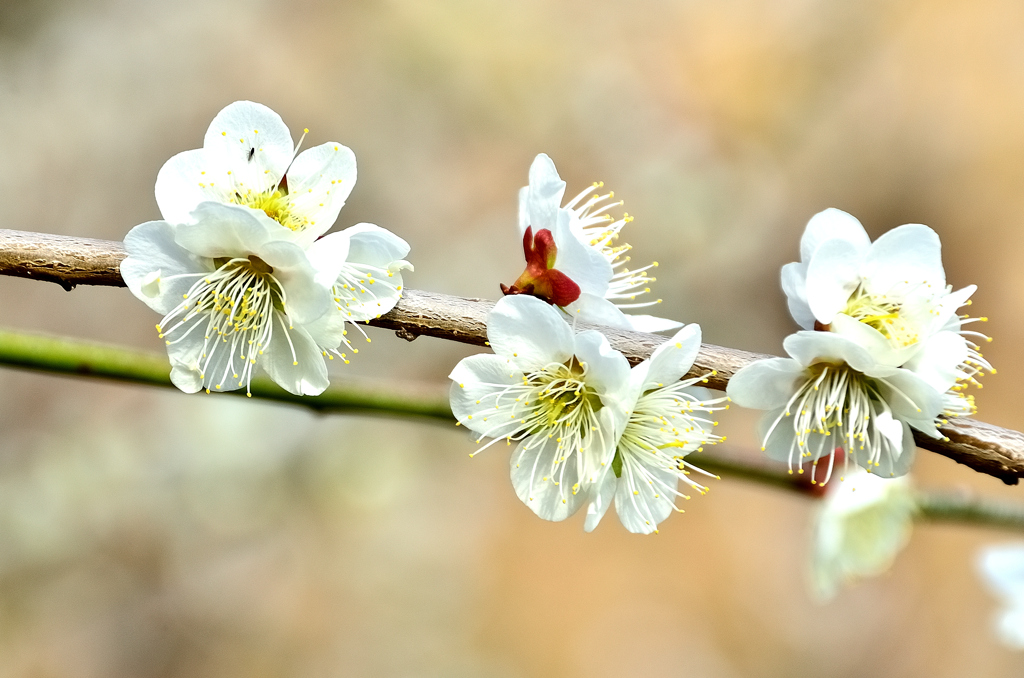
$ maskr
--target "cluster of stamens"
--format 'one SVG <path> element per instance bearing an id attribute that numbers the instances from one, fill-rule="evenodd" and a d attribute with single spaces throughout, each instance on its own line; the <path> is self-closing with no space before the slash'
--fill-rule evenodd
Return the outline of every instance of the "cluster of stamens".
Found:
<path id="1" fill-rule="evenodd" d="M 668 484 L 663 476 L 651 472 L 650 467 L 669 473 L 702 495 L 708 492 L 709 488 L 692 479 L 689 474 L 693 471 L 713 478 L 717 477 L 689 463 L 685 458 L 689 453 L 702 451 L 704 445 L 714 445 L 726 438 L 713 433 L 712 429 L 718 423 L 703 415 L 729 407 L 715 407 L 728 399 L 722 398 L 703 401 L 685 390 L 699 381 L 707 382 L 707 375 L 648 390 L 639 397 L 618 444 L 612 468 L 618 478 L 625 478 L 634 507 L 649 525 L 657 522 L 648 505 L 635 499 L 640 495 L 639 483 L 646 483 L 653 491 L 654 498 L 671 504 L 674 511 L 683 512 L 675 503 L 678 497 L 689 500 L 690 496 L 680 491 L 675 483 Z"/>
<path id="2" fill-rule="evenodd" d="M 578 481 L 570 489 L 562 485 L 567 468 L 565 461 L 574 455 L 578 478 L 584 478 L 598 466 L 587 455 L 590 444 L 600 444 L 603 433 L 597 424 L 597 413 L 603 406 L 600 397 L 586 379 L 588 367 L 574 357 L 567 363 L 553 362 L 522 376 L 517 384 L 480 384 L 494 387 L 494 391 L 475 402 L 482 408 L 469 417 L 491 424 L 477 439 L 478 444 L 486 437 L 498 436 L 494 440 L 475 451 L 471 457 L 504 438 L 509 446 L 514 441 L 525 441 L 518 451 L 517 466 L 526 453 L 553 440 L 557 446 L 549 467 L 532 469 L 532 475 L 543 482 L 554 481 L 565 504 L 567 489 L 574 495 L 581 489 Z"/>
<path id="3" fill-rule="evenodd" d="M 660 303 L 661 299 L 647 302 L 633 303 L 638 295 L 650 293 L 650 284 L 657 280 L 648 273 L 658 266 L 657 262 L 632 270 L 627 267 L 630 257 L 627 253 L 633 248 L 628 244 L 616 245 L 620 232 L 625 225 L 633 221 L 633 217 L 626 213 L 617 220 L 607 212 L 613 208 L 624 205 L 623 201 L 614 201 L 614 191 L 602 194 L 591 191 L 605 187 L 603 182 L 596 182 L 567 203 L 565 207 L 572 210 L 588 244 L 602 253 L 612 266 L 614 272 L 605 297 L 621 308 L 635 308 L 651 306 Z"/>
<path id="4" fill-rule="evenodd" d="M 876 419 L 885 412 L 891 415 L 892 411 L 879 391 L 879 384 L 884 383 L 896 396 L 904 399 L 920 412 L 919 407 L 904 393 L 883 379 L 867 377 L 844 364 L 820 363 L 807 368 L 808 378 L 790 399 L 764 436 L 762 450 L 766 449 L 769 438 L 785 419 L 792 418 L 793 439 L 790 445 L 788 460 L 791 474 L 796 466 L 803 474 L 802 463 L 812 462 L 812 482 L 816 482 L 816 469 L 819 459 L 828 456 L 828 467 L 822 485 L 831 479 L 837 448 L 845 450 L 844 471 L 854 450 L 871 450 L 865 468 L 870 472 L 881 466 L 881 458 L 886 453 L 890 462 L 889 475 L 895 475 L 890 464 L 902 454 L 902 446 L 888 438 L 878 427 Z"/>
<path id="5" fill-rule="evenodd" d="M 231 203 L 262 211 L 269 217 L 292 231 L 301 231 L 312 225 L 308 218 L 292 209 L 291 200 L 286 188 L 281 186 L 261 191 L 254 191 L 240 186 L 229 199 Z"/>
<path id="6" fill-rule="evenodd" d="M 368 264 L 346 263 L 332 289 L 333 298 L 338 310 L 344 313 L 350 322 L 369 344 L 371 340 L 356 322 L 352 310 L 355 306 L 361 309 L 373 304 L 382 308 L 381 297 L 390 299 L 393 291 L 402 294 L 402 285 L 393 283 L 390 279 L 394 277 L 394 271 L 389 269 Z M 351 363 L 346 354 L 340 348 L 322 349 L 323 355 L 332 361 L 336 355 L 347 364 Z M 342 341 L 346 348 L 354 353 L 358 353 L 360 349 L 353 347 L 346 328 L 342 334 Z M 378 312 L 375 317 L 381 317 Z"/>
<path id="7" fill-rule="evenodd" d="M 968 357 L 956 368 L 957 375 L 956 382 L 943 396 L 943 416 L 973 416 L 977 411 L 974 395 L 965 392 L 972 385 L 980 390 L 983 386 L 980 380 L 986 370 L 991 374 L 995 374 L 996 370 L 982 354 L 980 345 L 971 339 L 967 338 Z M 960 329 L 959 333 L 963 336 L 976 338 L 982 341 L 991 342 L 991 338 L 980 332 Z M 958 317 L 961 325 L 977 322 L 987 322 L 987 317 L 971 317 L 965 314 Z M 947 421 L 939 418 L 938 425 L 945 425 Z M 972 301 L 968 300 L 965 305 L 970 305 Z"/>
<path id="8" fill-rule="evenodd" d="M 256 256 L 216 260 L 218 267 L 214 272 L 182 275 L 174 277 L 200 277 L 183 296 L 182 301 L 163 318 L 157 329 L 167 345 L 177 344 L 196 332 L 203 332 L 204 341 L 198 366 L 200 376 L 207 388 L 222 389 L 228 379 L 237 379 L 239 388 L 244 385 L 248 392 L 257 356 L 269 345 L 274 334 L 275 318 L 291 347 L 289 330 L 293 329 L 287 315 L 285 291 L 273 275 L 273 269 Z M 226 353 L 227 357 L 223 367 L 214 374 L 208 374 L 217 357 Z M 296 353 L 292 345 L 293 362 Z"/>
<path id="9" fill-rule="evenodd" d="M 918 325 L 907 318 L 904 307 L 905 294 L 910 290 L 902 290 L 898 293 L 875 295 L 869 294 L 861 284 L 850 297 L 845 308 L 842 312 L 846 315 L 875 329 L 889 340 L 895 348 L 900 348 L 910 346 L 918 342 L 920 338 Z M 929 309 L 933 313 L 937 311 Z"/>

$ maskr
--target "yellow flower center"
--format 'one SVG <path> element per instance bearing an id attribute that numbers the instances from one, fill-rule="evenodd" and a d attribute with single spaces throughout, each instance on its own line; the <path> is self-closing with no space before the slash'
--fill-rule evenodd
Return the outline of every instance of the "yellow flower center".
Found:
<path id="1" fill-rule="evenodd" d="M 537 414 L 535 418 L 539 424 L 538 429 L 562 425 L 575 426 L 587 420 L 603 406 L 593 387 L 587 385 L 583 379 L 585 371 L 575 356 L 568 363 L 550 366 L 526 376 L 526 381 L 537 390 Z M 580 438 L 585 437 L 587 432 L 586 427 L 580 427 Z"/>
<path id="2" fill-rule="evenodd" d="M 905 315 L 902 300 L 892 298 L 885 295 L 870 295 L 864 290 L 863 286 L 859 286 L 849 299 L 842 313 L 873 328 L 887 338 L 896 348 L 914 345 L 919 339 L 918 330 L 915 323 L 908 320 Z"/>
<path id="3" fill-rule="evenodd" d="M 286 188 L 281 186 L 276 188 L 260 192 L 248 190 L 244 192 L 237 191 L 231 201 L 233 203 L 259 210 L 285 227 L 296 232 L 303 230 L 312 223 L 304 216 L 296 212 Z"/>

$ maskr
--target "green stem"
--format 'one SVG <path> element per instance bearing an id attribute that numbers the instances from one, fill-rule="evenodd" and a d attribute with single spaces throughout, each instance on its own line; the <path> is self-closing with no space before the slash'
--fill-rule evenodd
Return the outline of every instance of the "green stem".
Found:
<path id="1" fill-rule="evenodd" d="M 786 490 L 814 498 L 819 498 L 824 495 L 825 487 L 820 484 L 812 484 L 807 474 L 792 474 L 778 465 L 767 461 L 761 456 L 753 457 L 732 451 L 719 446 L 715 446 L 702 453 L 688 456 L 687 461 L 708 472 L 725 475 L 731 479 L 741 479 Z M 694 479 L 700 480 L 700 475 L 694 475 Z"/>
<path id="2" fill-rule="evenodd" d="M 955 494 L 947 492 L 920 492 L 916 498 L 919 510 L 919 515 L 922 519 L 931 521 L 954 522 L 998 528 L 1004 528 L 1016 530 L 1024 530 L 1024 506 L 1014 503 L 1004 503 L 965 494 Z"/>
<path id="3" fill-rule="evenodd" d="M 0 364 L 57 374 L 105 378 L 121 382 L 171 387 L 167 356 L 99 343 L 39 334 L 0 330 Z M 266 377 L 257 377 L 252 380 L 251 391 L 253 397 L 304 406 L 327 412 L 348 412 L 403 417 L 414 416 L 451 422 L 452 416 L 447 397 L 435 391 L 413 390 L 408 387 L 373 385 L 351 381 L 336 383 L 319 396 L 296 396 L 283 390 Z M 230 391 L 235 396 L 245 396 L 245 391 Z"/>
<path id="4" fill-rule="evenodd" d="M 61 375 L 103 378 L 126 383 L 171 387 L 167 357 L 163 355 L 105 344 L 40 334 L 0 330 L 0 364 Z M 438 422 L 451 423 L 453 419 L 447 397 L 434 391 L 416 390 L 406 386 L 347 381 L 332 386 L 319 396 L 295 396 L 283 390 L 264 376 L 252 380 L 252 397 L 308 407 L 322 412 L 340 412 L 399 417 L 419 417 Z M 957 522 L 1024 531 L 1024 506 L 946 493 L 920 493 L 917 497 L 921 518 L 932 521 Z M 761 459 L 718 448 L 691 457 L 697 466 L 710 472 L 796 492 L 811 497 L 821 497 L 824 492 L 822 486 L 811 484 L 809 478 L 777 468 Z M 244 391 L 232 391 L 232 395 L 245 395 Z"/>

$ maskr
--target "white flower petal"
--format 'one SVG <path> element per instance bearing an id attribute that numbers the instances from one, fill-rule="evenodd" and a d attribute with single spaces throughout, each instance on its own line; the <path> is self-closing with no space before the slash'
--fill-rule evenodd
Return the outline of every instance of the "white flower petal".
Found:
<path id="1" fill-rule="evenodd" d="M 860 253 L 866 252 L 870 245 L 870 240 L 859 221 L 850 214 L 834 208 L 830 208 L 816 214 L 809 220 L 801 240 L 801 261 L 806 263 L 810 261 L 820 245 L 827 241 L 838 239 L 847 241 Z"/>
<path id="2" fill-rule="evenodd" d="M 869 351 L 844 336 L 829 332 L 800 331 L 787 337 L 783 344 L 785 351 L 803 366 L 808 366 L 818 363 L 829 363 L 838 364 L 844 362 L 857 371 L 870 375 L 891 373 L 891 368 L 886 369 L 879 366 Z"/>
<path id="3" fill-rule="evenodd" d="M 520 241 L 525 234 L 526 229 L 531 226 L 530 203 L 530 186 L 525 186 L 520 189 L 518 196 L 518 218 Z"/>
<path id="4" fill-rule="evenodd" d="M 893 453 L 883 453 L 877 465 L 872 464 L 869 472 L 886 480 L 903 476 L 909 472 L 916 455 L 916 446 L 910 426 L 904 421 L 898 421 L 902 430 L 902 442 Z M 854 444 L 853 454 L 859 466 L 867 469 L 870 456 L 867 447 L 862 448 L 859 444 Z"/>
<path id="5" fill-rule="evenodd" d="M 630 377 L 630 367 L 625 357 L 619 352 L 612 349 L 606 337 L 599 332 L 591 330 L 578 333 L 575 338 L 575 356 L 586 369 L 585 383 L 593 386 L 606 406 L 621 399 L 628 385 Z"/>
<path id="6" fill-rule="evenodd" d="M 918 375 L 939 392 L 944 393 L 956 383 L 959 372 L 958 368 L 968 358 L 968 346 L 965 338 L 956 332 L 950 331 L 941 331 L 927 339 L 919 351 L 906 363 L 905 368 Z"/>
<path id="7" fill-rule="evenodd" d="M 365 286 L 367 292 L 359 294 L 353 298 L 349 297 L 343 301 L 343 311 L 348 319 L 355 322 L 363 322 L 377 318 L 394 308 L 402 296 L 400 290 L 404 284 L 403 277 L 397 273 L 393 273 L 387 280 L 388 286 L 380 284 L 380 278 L 372 285 Z M 368 292 L 372 290 L 372 295 Z"/>
<path id="8" fill-rule="evenodd" d="M 265 243 L 275 240 L 281 240 L 287 231 L 271 219 L 258 219 L 253 210 L 246 208 L 214 202 L 202 202 L 193 212 L 193 222 L 177 226 L 175 230 L 175 241 L 181 246 L 197 255 L 210 258 L 224 258 L 245 257 Z"/>
<path id="9" fill-rule="evenodd" d="M 320 348 L 330 350 L 339 348 L 345 336 L 347 318 L 342 311 L 332 307 L 314 321 L 302 324 L 301 329 L 308 333 L 311 338 Z"/>
<path id="10" fill-rule="evenodd" d="M 312 322 L 332 308 L 332 299 L 329 289 L 316 281 L 316 271 L 302 249 L 294 243 L 281 241 L 266 242 L 253 253 L 274 269 L 272 275 L 281 285 L 285 293 L 285 308 L 292 321 L 299 324 Z"/>
<path id="11" fill-rule="evenodd" d="M 684 325 L 684 323 L 672 320 L 649 315 L 639 314 L 627 314 L 625 316 L 630 324 L 632 330 L 642 332 L 654 333 L 674 330 L 678 329 Z"/>
<path id="12" fill-rule="evenodd" d="M 596 528 L 612 503 L 615 495 L 618 479 L 613 472 L 610 463 L 602 469 L 602 474 L 590 491 L 591 500 L 588 504 L 584 530 L 589 533 Z"/>
<path id="13" fill-rule="evenodd" d="M 795 360 L 783 358 L 770 358 L 751 363 L 738 371 L 730 380 L 727 387 L 727 393 L 730 399 L 742 407 L 766 410 L 783 407 L 793 395 L 801 383 L 807 379 L 805 368 Z"/>
<path id="14" fill-rule="evenodd" d="M 349 148 L 335 142 L 329 142 L 300 153 L 287 171 L 289 196 L 294 209 L 310 220 L 310 226 L 302 232 L 310 243 L 319 235 L 326 232 L 335 222 L 341 209 L 356 183 L 357 171 L 355 155 Z"/>
<path id="15" fill-rule="evenodd" d="M 514 432 L 521 425 L 517 419 L 510 419 L 506 422 L 496 420 L 486 414 L 495 406 L 495 398 L 505 387 L 518 384 L 522 378 L 522 373 L 516 370 L 507 359 L 491 354 L 477 354 L 466 358 L 459 362 L 449 376 L 453 383 L 450 390 L 450 402 L 453 413 L 460 423 L 476 433 L 496 438 L 504 437 Z"/>
<path id="16" fill-rule="evenodd" d="M 645 382 L 645 390 L 663 385 L 667 385 L 679 380 L 690 370 L 701 346 L 701 330 L 699 324 L 691 324 L 686 326 L 667 341 L 656 348 L 649 359 L 650 366 Z"/>
<path id="17" fill-rule="evenodd" d="M 941 261 L 941 247 L 938 235 L 929 227 L 918 224 L 907 224 L 888 231 L 875 241 L 866 255 L 861 273 L 864 279 L 866 289 L 873 294 L 885 294 L 906 284 L 915 285 L 930 285 L 937 293 L 945 288 L 945 276 Z"/>
<path id="18" fill-rule="evenodd" d="M 942 391 L 939 391 L 918 375 L 906 369 L 900 369 L 890 375 L 877 381 L 882 396 L 900 419 L 921 419 L 931 422 L 942 412 Z"/>
<path id="19" fill-rule="evenodd" d="M 170 343 L 166 346 L 172 367 L 172 382 L 185 392 L 194 392 L 195 379 L 199 380 L 200 388 L 204 387 L 214 391 L 233 391 L 243 386 L 235 375 L 240 374 L 244 367 L 246 361 L 224 344 L 224 340 L 216 335 L 211 336 L 207 340 L 208 314 L 201 314 L 189 320 L 169 339 Z"/>
<path id="20" fill-rule="evenodd" d="M 300 328 L 285 331 L 280 314 L 276 314 L 278 321 L 274 329 L 275 333 L 270 344 L 264 351 L 259 363 L 276 383 L 289 392 L 298 395 L 320 395 L 329 385 L 327 369 L 320 349 L 308 334 Z"/>
<path id="21" fill-rule="evenodd" d="M 198 368 L 195 363 L 187 363 L 171 360 L 172 367 L 169 377 L 173 385 L 183 392 L 191 394 L 199 392 L 203 387 L 203 381 L 200 375 Z"/>
<path id="22" fill-rule="evenodd" d="M 234 183 L 228 180 L 227 170 L 220 165 L 217 158 L 213 158 L 202 148 L 179 153 L 168 160 L 158 172 L 155 188 L 155 195 L 158 207 L 164 219 L 176 224 L 189 222 L 192 218 L 191 213 L 203 201 L 228 202 L 233 193 Z"/>
<path id="23" fill-rule="evenodd" d="M 557 310 L 542 300 L 526 295 L 514 295 L 505 297 L 498 301 L 487 317 L 488 340 L 495 353 L 509 359 L 525 373 L 540 368 L 553 362 L 566 363 L 574 353 L 574 333 Z"/>
<path id="24" fill-rule="evenodd" d="M 959 329 L 960 325 L 960 319 L 956 313 L 959 308 L 964 305 L 977 289 L 976 285 L 969 285 L 959 290 L 943 295 L 940 299 L 933 323 L 933 327 L 941 329 Z"/>
<path id="25" fill-rule="evenodd" d="M 386 269 L 396 262 L 403 261 L 410 251 L 410 246 L 406 241 L 388 230 L 372 224 L 361 223 L 344 230 L 351 240 L 351 250 L 349 256 L 349 261 L 360 264 L 366 264 Z"/>
<path id="26" fill-rule="evenodd" d="M 513 486 L 520 500 L 541 518 L 553 521 L 563 520 L 576 512 L 587 499 L 588 493 L 582 490 L 574 491 L 578 478 L 576 452 L 569 453 L 562 459 L 563 451 L 559 450 L 557 442 L 551 438 L 534 436 L 521 442 L 510 458 L 510 473 Z"/>
<path id="27" fill-rule="evenodd" d="M 520 212 L 519 216 L 520 234 L 525 233 L 527 226 L 533 226 L 534 233 L 542 229 L 554 230 L 556 217 L 561 205 L 566 185 L 560 178 L 553 162 L 546 154 L 541 153 L 537 155 L 530 167 L 529 176 L 529 186 L 524 188 L 525 194 L 521 190 L 520 197 Z"/>
<path id="28" fill-rule="evenodd" d="M 920 345 L 916 343 L 901 347 L 895 348 L 890 340 L 873 327 L 841 313 L 834 316 L 830 328 L 832 332 L 853 342 L 865 349 L 880 367 L 875 370 L 862 370 L 871 377 L 887 373 L 884 367 L 899 367 L 912 358 L 920 349 Z"/>
<path id="29" fill-rule="evenodd" d="M 903 423 L 893 418 L 890 412 L 883 412 L 875 418 L 875 424 L 881 434 L 890 440 L 895 446 L 902 446 L 904 427 Z"/>
<path id="30" fill-rule="evenodd" d="M 578 220 L 570 210 L 560 209 L 556 216 L 554 226 L 551 230 L 557 250 L 554 268 L 565 274 L 580 287 L 581 291 L 603 297 L 607 291 L 613 274 L 612 265 L 599 249 L 589 246 L 587 236 L 578 227 Z"/>
<path id="31" fill-rule="evenodd" d="M 853 244 L 846 240 L 834 239 L 821 244 L 808 264 L 805 290 L 808 305 L 817 320 L 826 325 L 830 323 L 835 315 L 846 307 L 851 296 L 860 283 L 859 270 L 862 256 Z"/>
<path id="32" fill-rule="evenodd" d="M 120 263 L 121 274 L 131 292 L 155 311 L 165 315 L 180 302 L 196 279 L 191 277 L 166 280 L 172 276 L 210 270 L 212 263 L 190 253 L 175 242 L 174 228 L 165 221 L 155 221 L 138 225 L 127 234 L 124 241 L 128 257 Z M 160 271 L 160 280 L 154 291 L 151 275 L 156 271 Z M 144 285 L 148 287 L 148 291 L 143 290 Z"/>
<path id="33" fill-rule="evenodd" d="M 310 263 L 316 271 L 316 281 L 327 289 L 332 288 L 335 284 L 342 269 L 345 265 L 350 249 L 350 237 L 346 231 L 329 234 L 313 242 L 306 251 Z"/>
<path id="34" fill-rule="evenodd" d="M 582 292 L 577 300 L 564 307 L 563 310 L 568 317 L 570 322 L 578 322 L 621 329 L 633 329 L 631 319 L 611 302 L 598 295 Z"/>
<path id="35" fill-rule="evenodd" d="M 143 277 L 140 289 L 143 295 L 151 299 L 160 296 L 160 283 L 162 272 L 159 268 Z"/>
<path id="36" fill-rule="evenodd" d="M 293 157 L 294 146 L 289 130 L 279 115 L 264 105 L 247 101 L 238 101 L 224 108 L 215 117 L 205 135 L 203 150 L 221 167 L 232 172 L 231 177 L 235 183 L 256 191 L 263 191 L 278 184 Z"/>
<path id="37" fill-rule="evenodd" d="M 678 484 L 678 478 L 676 474 L 652 465 L 646 465 L 640 458 L 624 458 L 622 474 L 617 486 L 615 496 L 616 513 L 624 527 L 632 533 L 650 534 L 656 531 L 658 525 L 673 512 L 674 491 Z"/>
<path id="38" fill-rule="evenodd" d="M 807 302 L 806 287 L 807 263 L 795 262 L 783 266 L 781 273 L 781 282 L 783 290 L 787 297 L 788 306 L 793 318 L 803 329 L 810 330 L 814 329 L 815 317 Z"/>

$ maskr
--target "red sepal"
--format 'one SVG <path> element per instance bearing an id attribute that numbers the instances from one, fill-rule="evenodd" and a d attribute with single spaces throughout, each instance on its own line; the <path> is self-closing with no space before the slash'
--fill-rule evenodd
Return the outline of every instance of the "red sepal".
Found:
<path id="1" fill-rule="evenodd" d="M 523 245 L 527 266 L 523 273 L 511 286 L 499 285 L 504 295 L 521 294 L 529 294 L 557 306 L 566 306 L 579 298 L 581 291 L 580 287 L 564 273 L 553 268 L 557 257 L 557 247 L 549 229 L 540 229 L 535 236 L 531 225 L 524 234 Z"/>

